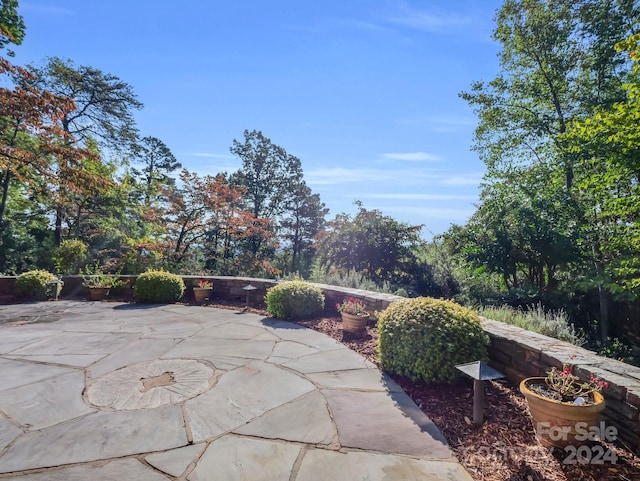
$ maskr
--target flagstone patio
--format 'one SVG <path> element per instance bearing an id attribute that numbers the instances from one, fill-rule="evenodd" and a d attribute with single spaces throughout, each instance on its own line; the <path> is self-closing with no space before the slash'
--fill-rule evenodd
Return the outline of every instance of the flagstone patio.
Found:
<path id="1" fill-rule="evenodd" d="M 99 302 L 58 301 L 54 302 L 0 306 L 0 480 L 34 481 L 135 479 L 139 481 L 182 480 L 272 480 L 295 481 L 330 480 L 472 480 L 452 455 L 440 432 L 399 387 L 365 359 L 329 337 L 297 325 L 248 313 L 180 305 L 141 305 Z"/>

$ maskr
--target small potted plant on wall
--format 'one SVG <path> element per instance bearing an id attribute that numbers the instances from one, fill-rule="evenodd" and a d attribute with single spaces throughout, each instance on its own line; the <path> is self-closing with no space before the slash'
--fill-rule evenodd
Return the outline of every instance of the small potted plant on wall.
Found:
<path id="1" fill-rule="evenodd" d="M 367 323 L 370 317 L 370 313 L 366 309 L 364 303 L 360 300 L 350 297 L 343 300 L 343 302 L 336 304 L 336 308 L 341 315 L 343 326 L 343 331 L 351 333 L 361 333 L 365 331 Z"/>
<path id="2" fill-rule="evenodd" d="M 602 388 L 608 387 L 608 383 L 595 376 L 591 377 L 589 381 L 584 381 L 571 372 L 570 364 L 564 363 L 562 369 L 554 368 L 547 373 L 547 377 L 535 377 L 524 379 L 520 385 L 520 389 L 526 399 L 537 435 L 543 445 L 549 447 L 553 446 L 562 448 L 577 443 L 576 436 L 588 431 L 593 426 L 597 426 L 599 413 L 605 408 L 604 396 L 600 392 Z"/>
<path id="3" fill-rule="evenodd" d="M 92 301 L 98 301 L 103 300 L 108 296 L 110 289 L 122 286 L 125 283 L 119 279 L 119 274 L 108 274 L 103 272 L 96 263 L 92 268 L 86 269 L 83 275 L 83 284 L 88 290 L 88 298 Z"/>
<path id="4" fill-rule="evenodd" d="M 201 279 L 198 282 L 197 286 L 193 287 L 194 299 L 196 303 L 201 305 L 205 303 L 207 299 L 212 296 L 213 288 L 213 282 Z"/>

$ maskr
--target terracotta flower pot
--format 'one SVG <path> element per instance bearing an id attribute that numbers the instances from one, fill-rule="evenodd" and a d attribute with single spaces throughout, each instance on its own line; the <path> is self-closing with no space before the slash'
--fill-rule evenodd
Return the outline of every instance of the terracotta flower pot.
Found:
<path id="1" fill-rule="evenodd" d="M 201 305 L 205 303 L 207 299 L 212 296 L 213 288 L 206 288 L 194 287 L 193 290 L 195 303 Z"/>
<path id="2" fill-rule="evenodd" d="M 88 297 L 90 301 L 99 301 L 103 300 L 108 296 L 110 288 L 104 287 L 88 287 Z"/>
<path id="3" fill-rule="evenodd" d="M 365 332 L 367 323 L 369 319 L 370 315 L 369 313 L 358 315 L 350 314 L 342 312 L 341 314 L 343 326 L 343 331 L 354 333 L 360 333 Z"/>
<path id="4" fill-rule="evenodd" d="M 597 427 L 599 413 L 603 411 L 605 407 L 604 397 L 598 392 L 593 392 L 594 403 L 590 404 L 577 405 L 570 402 L 562 402 L 547 398 L 531 390 L 529 386 L 537 384 L 545 384 L 545 378 L 541 377 L 525 378 L 520 384 L 520 390 L 526 398 L 537 435 L 543 445 L 549 447 L 553 446 L 563 448 L 569 445 L 576 446 L 586 444 L 586 435 L 591 427 Z"/>

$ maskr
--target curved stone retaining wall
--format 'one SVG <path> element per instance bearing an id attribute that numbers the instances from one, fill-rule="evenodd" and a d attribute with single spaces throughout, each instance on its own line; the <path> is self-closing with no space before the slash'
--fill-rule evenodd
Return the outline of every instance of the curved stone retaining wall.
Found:
<path id="1" fill-rule="evenodd" d="M 611 359 L 599 356 L 593 352 L 555 339 L 496 321 L 483 319 L 483 326 L 491 341 L 489 350 L 490 364 L 502 372 L 514 383 L 519 383 L 524 377 L 544 376 L 553 366 L 561 368 L 564 361 L 572 366 L 572 372 L 585 381 L 595 376 L 607 381 L 608 385 L 602 392 L 606 401 L 606 408 L 602 416 L 605 421 L 617 428 L 621 442 L 637 452 L 640 452 L 640 368 Z"/>
<path id="2" fill-rule="evenodd" d="M 483 327 L 490 337 L 489 358 L 492 366 L 505 374 L 510 381 L 517 384 L 525 377 L 542 376 L 553 367 L 562 367 L 563 362 L 570 362 L 575 374 L 586 380 L 593 375 L 606 380 L 610 386 L 603 391 L 607 406 L 603 414 L 605 421 L 617 428 L 620 441 L 633 450 L 640 451 L 640 368 L 599 356 L 592 352 L 555 339 L 492 320 L 483 319 Z M 201 278 L 214 283 L 214 297 L 246 301 L 247 291 L 242 288 L 250 284 L 257 288 L 249 293 L 249 303 L 253 305 L 261 303 L 268 288 L 277 284 L 276 280 L 219 276 L 182 276 L 188 287 L 186 297 L 193 295 L 189 287 L 195 286 Z M 335 305 L 349 296 L 362 300 L 370 312 L 384 310 L 389 304 L 403 298 L 399 296 L 321 284 L 314 284 L 322 289 L 326 299 L 325 308 L 326 312 L 336 312 Z M 65 276 L 62 296 L 83 296 L 84 292 L 81 276 Z M 15 277 L 0 277 L 0 300 L 10 301 L 14 291 Z M 120 276 L 127 281 L 127 286 L 121 288 L 120 294 L 126 297 L 135 281 L 136 276 Z"/>

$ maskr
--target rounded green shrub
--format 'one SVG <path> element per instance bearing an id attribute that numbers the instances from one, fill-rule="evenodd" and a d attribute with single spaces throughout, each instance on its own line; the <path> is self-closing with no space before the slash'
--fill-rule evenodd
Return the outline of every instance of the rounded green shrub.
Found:
<path id="1" fill-rule="evenodd" d="M 483 329 L 476 313 L 451 301 L 421 297 L 394 302 L 379 315 L 378 322 L 379 343 L 378 347 L 382 368 L 386 371 L 404 376 L 414 381 L 449 383 L 460 374 L 454 367 L 459 364 L 486 359 L 486 349 L 488 338 Z"/>
<path id="2" fill-rule="evenodd" d="M 18 276 L 16 282 L 16 292 L 21 297 L 36 300 L 46 300 L 50 296 L 55 294 L 53 281 L 57 280 L 57 277 L 53 274 L 44 270 L 33 270 L 24 273 Z M 56 285 L 56 288 L 60 289 L 62 288 Z"/>
<path id="3" fill-rule="evenodd" d="M 298 280 L 281 282 L 276 286 L 268 289 L 265 298 L 269 314 L 279 319 L 294 320 L 308 319 L 319 316 L 323 312 L 324 306 L 324 296 L 319 288 L 303 281 Z"/>
<path id="4" fill-rule="evenodd" d="M 88 255 L 88 248 L 86 244 L 79 240 L 72 240 L 63 240 L 57 248 L 55 249 L 53 257 L 54 263 L 58 272 L 65 274 L 78 274 L 81 265 L 85 262 Z"/>
<path id="5" fill-rule="evenodd" d="M 138 276 L 134 287 L 135 297 L 136 301 L 150 303 L 172 303 L 176 302 L 183 296 L 185 289 L 185 284 L 180 276 L 164 271 L 148 270 Z"/>

